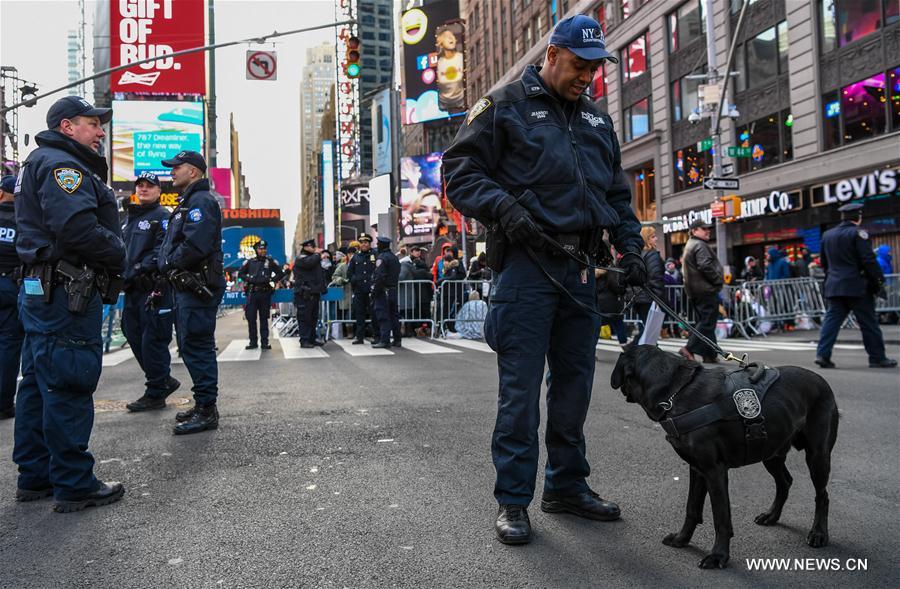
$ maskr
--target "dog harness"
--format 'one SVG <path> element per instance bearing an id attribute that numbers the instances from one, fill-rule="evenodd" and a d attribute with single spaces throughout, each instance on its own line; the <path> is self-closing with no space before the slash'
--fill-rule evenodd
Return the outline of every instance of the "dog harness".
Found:
<path id="1" fill-rule="evenodd" d="M 762 458 L 761 454 L 767 435 L 764 418 L 761 413 L 762 402 L 768 390 L 780 378 L 780 372 L 775 368 L 752 364 L 726 372 L 724 386 L 721 396 L 715 401 L 683 414 L 662 420 L 660 424 L 667 433 L 667 438 L 677 439 L 682 435 L 719 421 L 743 419 L 745 428 L 746 452 L 747 463 L 755 462 Z"/>

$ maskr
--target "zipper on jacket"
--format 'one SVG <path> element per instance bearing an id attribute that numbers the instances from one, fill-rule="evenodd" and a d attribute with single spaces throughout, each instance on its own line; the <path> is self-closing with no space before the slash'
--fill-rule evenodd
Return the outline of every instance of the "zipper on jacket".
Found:
<path id="1" fill-rule="evenodd" d="M 586 204 L 586 189 L 584 173 L 580 162 L 580 158 L 577 149 L 577 145 L 572 128 L 572 123 L 578 110 L 578 102 L 575 101 L 572 114 L 567 120 L 567 127 L 572 148 L 575 159 L 576 167 L 581 184 L 582 200 L 582 211 L 583 220 L 582 225 L 584 225 L 587 205 Z"/>

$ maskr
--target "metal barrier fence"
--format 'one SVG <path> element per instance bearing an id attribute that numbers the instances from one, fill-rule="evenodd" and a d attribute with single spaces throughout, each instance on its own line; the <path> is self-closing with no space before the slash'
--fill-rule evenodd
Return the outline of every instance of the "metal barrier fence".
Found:
<path id="1" fill-rule="evenodd" d="M 398 307 L 401 323 L 428 325 L 432 335 L 435 333 L 434 286 L 430 280 L 414 280 L 410 281 L 401 281 L 398 286 Z M 330 337 L 332 332 L 332 324 L 355 324 L 357 319 L 354 313 L 352 296 L 349 285 L 343 287 L 329 287 L 327 294 L 322 297 L 320 313 L 320 325 L 327 333 L 326 337 Z M 367 313 L 368 321 L 372 323 L 374 333 L 378 334 L 378 330 L 370 297 L 370 307 Z"/>
<path id="2" fill-rule="evenodd" d="M 885 288 L 886 294 L 886 298 L 876 298 L 876 311 L 880 313 L 888 313 L 886 312 L 900 313 L 900 274 L 886 274 Z"/>
<path id="3" fill-rule="evenodd" d="M 729 306 L 728 311 L 731 318 L 744 337 L 748 337 L 752 334 L 764 334 L 766 330 L 762 329 L 763 322 L 783 322 L 805 317 L 811 319 L 824 316 L 826 308 L 820 284 L 816 279 L 808 277 L 777 280 L 753 281 L 727 287 Z"/>
<path id="4" fill-rule="evenodd" d="M 439 335 L 446 336 L 446 332 L 455 330 L 463 332 L 466 336 L 480 339 L 483 335 L 483 326 L 487 313 L 487 309 L 490 299 L 492 283 L 480 280 L 448 280 L 442 282 L 438 289 L 438 293 L 435 311 L 437 318 L 437 327 Z M 478 292 L 478 299 L 470 301 L 471 292 Z"/>

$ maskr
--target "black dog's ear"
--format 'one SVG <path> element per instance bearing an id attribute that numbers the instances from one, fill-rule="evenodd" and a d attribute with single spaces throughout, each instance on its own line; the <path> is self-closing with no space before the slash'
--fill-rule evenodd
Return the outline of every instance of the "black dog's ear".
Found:
<path id="1" fill-rule="evenodd" d="M 626 353 L 620 354 L 610 378 L 610 384 L 612 389 L 619 389 L 623 384 L 625 373 L 624 365 L 629 359 L 625 357 L 631 355 Z"/>

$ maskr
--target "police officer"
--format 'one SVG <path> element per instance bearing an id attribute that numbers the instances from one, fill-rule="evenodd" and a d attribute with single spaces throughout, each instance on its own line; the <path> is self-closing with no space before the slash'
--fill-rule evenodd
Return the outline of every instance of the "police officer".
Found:
<path id="1" fill-rule="evenodd" d="M 174 289 L 179 345 L 182 357 L 192 379 L 195 404 L 191 409 L 176 415 L 175 435 L 191 434 L 217 428 L 219 415 L 217 410 L 218 376 L 215 342 L 216 313 L 225 288 L 221 239 L 221 212 L 218 202 L 210 193 L 210 182 L 205 176 L 207 165 L 201 154 L 193 151 L 182 151 L 173 158 L 161 162 L 164 166 L 172 168 L 173 187 L 181 191 L 180 202 L 171 215 L 159 256 L 160 271 L 167 275 Z"/>
<path id="2" fill-rule="evenodd" d="M 174 309 L 172 290 L 159 272 L 158 257 L 169 219 L 169 211 L 160 205 L 161 184 L 156 174 L 141 171 L 135 182 L 135 194 L 138 202 L 127 204 L 123 232 L 126 245 L 125 298 L 122 320 L 123 332 L 146 378 L 145 392 L 140 398 L 126 406 L 131 413 L 165 408 L 165 398 L 180 387 L 180 381 L 170 376 L 170 356 L 169 347 L 172 337 Z"/>
<path id="3" fill-rule="evenodd" d="M 887 358 L 883 339 L 875 311 L 874 296 L 884 289 L 885 278 L 874 254 L 867 232 L 859 227 L 862 220 L 863 203 L 850 203 L 840 207 L 842 222 L 822 235 L 820 262 L 826 274 L 824 295 L 828 302 L 826 314 L 821 330 L 815 363 L 824 368 L 835 368 L 831 353 L 841 327 L 849 312 L 853 312 L 862 333 L 864 346 L 869 358 L 869 366 L 875 368 L 892 368 L 898 365 L 896 360 Z"/>
<path id="4" fill-rule="evenodd" d="M 14 202 L 15 176 L 10 175 L 2 178 L 0 182 L 0 419 L 9 419 L 15 416 L 14 400 L 21 359 L 21 350 L 24 333 L 17 309 L 17 298 L 18 290 L 17 279 L 20 263 L 15 247 L 16 237 L 16 227 Z"/>
<path id="5" fill-rule="evenodd" d="M 365 340 L 365 326 L 371 303 L 370 298 L 376 259 L 375 254 L 370 251 L 372 239 L 368 234 L 361 234 L 358 239 L 359 249 L 351 258 L 348 264 L 348 277 L 350 281 L 352 294 L 352 312 L 356 323 L 354 344 L 363 344 Z"/>
<path id="6" fill-rule="evenodd" d="M 16 195 L 17 251 L 25 269 L 19 299 L 20 315 L 24 328 L 22 379 L 16 402 L 15 444 L 13 457 L 19 468 L 17 501 L 30 501 L 54 494 L 56 512 L 71 512 L 118 501 L 125 493 L 121 483 L 102 483 L 93 474 L 94 459 L 88 449 L 94 414 L 93 397 L 101 371 L 102 343 L 102 300 L 116 299 L 121 282 L 110 280 L 123 272 L 125 256 L 115 197 L 103 180 L 108 176 L 107 160 L 98 153 L 105 134 L 101 125 L 111 120 L 111 108 L 95 108 L 83 98 L 68 95 L 53 104 L 46 115 L 48 129 L 35 135 L 38 148 L 30 154 L 21 171 Z"/>
<path id="7" fill-rule="evenodd" d="M 269 329 L 268 322 L 270 315 L 272 293 L 274 289 L 273 284 L 281 280 L 284 274 L 280 264 L 267 254 L 267 244 L 266 240 L 260 240 L 254 246 L 256 257 L 245 261 L 239 271 L 238 275 L 245 283 L 245 292 L 247 300 L 245 310 L 245 317 L 248 321 L 249 333 L 249 344 L 245 349 L 257 349 L 257 316 L 259 319 L 259 333 L 262 349 L 271 349 L 269 342 Z"/>
<path id="8" fill-rule="evenodd" d="M 311 348 L 324 343 L 317 340 L 316 333 L 321 295 L 327 290 L 321 260 L 320 252 L 316 247 L 315 240 L 309 240 L 301 243 L 301 254 L 294 262 L 294 294 L 300 333 L 301 348 Z"/>
<path id="9" fill-rule="evenodd" d="M 542 67 L 528 66 L 519 79 L 476 101 L 443 159 L 448 198 L 459 211 L 494 227 L 488 256 L 499 273 L 485 327 L 487 341 L 497 353 L 500 385 L 498 411 L 492 445 L 493 462 L 497 473 L 494 495 L 500 506 L 494 528 L 501 543 L 527 544 L 533 535 L 526 508 L 533 499 L 539 452 L 539 403 L 545 358 L 549 366 L 547 398 L 548 413 L 546 441 L 548 455 L 541 509 L 547 512 L 566 512 L 596 520 L 618 519 L 619 507 L 593 493 L 586 480 L 589 473 L 583 428 L 591 395 L 599 321 L 595 312 L 595 273 L 563 252 L 597 258 L 603 228 L 608 229 L 619 252 L 626 282 L 641 287 L 646 281 L 639 222 L 630 206 L 631 194 L 621 167 L 619 146 L 611 118 L 584 94 L 604 60 L 617 61 L 606 49 L 600 25 L 590 17 L 578 15 L 561 20 L 554 28 Z M 507 243 L 501 264 L 498 243 Z"/>
<path id="10" fill-rule="evenodd" d="M 375 315 L 380 331 L 380 336 L 371 347 L 378 348 L 401 347 L 401 328 L 398 305 L 398 284 L 400 272 L 400 262 L 396 255 L 390 250 L 391 240 L 380 235 L 377 239 L 377 247 L 378 251 L 372 285 L 372 296 Z M 390 338 L 393 331 L 393 344 Z"/>

